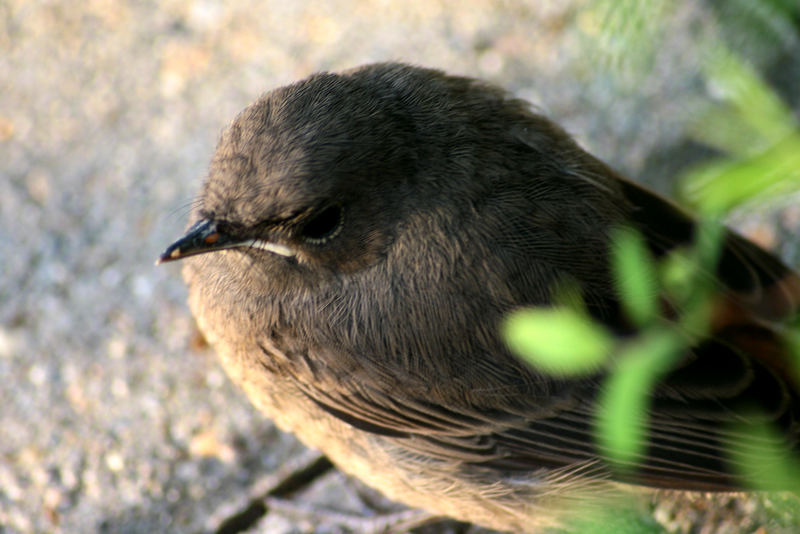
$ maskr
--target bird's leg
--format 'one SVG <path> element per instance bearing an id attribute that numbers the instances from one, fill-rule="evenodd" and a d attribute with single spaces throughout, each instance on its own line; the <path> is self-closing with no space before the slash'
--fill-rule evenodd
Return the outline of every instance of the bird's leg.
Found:
<path id="1" fill-rule="evenodd" d="M 276 473 L 264 479 L 249 491 L 246 499 L 240 502 L 234 510 L 227 510 L 215 515 L 219 516 L 211 520 L 214 525 L 210 530 L 217 534 L 236 534 L 247 530 L 258 522 L 269 511 L 265 502 L 268 498 L 287 498 L 308 486 L 334 467 L 325 456 L 318 453 L 312 453 L 300 457 L 284 466 Z"/>
<path id="2" fill-rule="evenodd" d="M 454 528 L 442 530 L 437 527 L 436 532 L 461 532 L 457 527 L 461 523 L 420 510 L 389 511 L 378 494 L 370 495 L 369 490 L 355 481 L 353 490 L 364 505 L 365 515 L 342 512 L 290 500 L 298 493 L 310 487 L 334 468 L 326 457 L 316 452 L 301 456 L 286 464 L 276 473 L 264 478 L 249 491 L 246 498 L 233 507 L 216 514 L 209 530 L 217 534 L 235 534 L 249 530 L 272 512 L 308 524 L 315 528 L 323 526 L 344 532 L 351 532 L 360 534 L 397 533 L 407 532 L 432 523 L 441 522 L 452 523 Z M 366 515 L 372 511 L 377 511 L 376 515 Z"/>
<path id="3" fill-rule="evenodd" d="M 269 509 L 283 515 L 310 522 L 316 525 L 325 525 L 329 527 L 340 527 L 343 531 L 361 534 L 379 534 L 402 533 L 444 519 L 424 511 L 411 509 L 392 513 L 373 516 L 362 516 L 330 510 L 321 510 L 315 506 L 273 497 L 268 497 L 265 502 Z"/>

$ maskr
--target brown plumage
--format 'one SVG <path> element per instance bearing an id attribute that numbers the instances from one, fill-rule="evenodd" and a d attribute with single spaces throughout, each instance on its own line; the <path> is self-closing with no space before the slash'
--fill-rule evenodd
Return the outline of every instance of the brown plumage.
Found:
<path id="1" fill-rule="evenodd" d="M 497 326 L 508 311 L 523 305 L 549 305 L 554 284 L 567 278 L 578 283 L 590 313 L 623 337 L 633 331 L 622 314 L 608 267 L 609 232 L 623 223 L 639 229 L 657 257 L 693 239 L 693 220 L 668 202 L 622 178 L 579 147 L 559 127 L 499 89 L 478 81 L 400 64 L 376 64 L 339 74 L 322 73 L 267 94 L 243 111 L 222 135 L 188 233 L 162 255 L 161 261 L 187 258 L 184 274 L 189 285 L 191 310 L 231 376 L 277 424 L 325 453 L 342 468 L 404 503 L 499 529 L 521 531 L 556 524 L 565 508 L 605 492 L 616 475 L 593 444 L 594 405 L 604 374 L 570 380 L 543 375 L 510 355 Z M 684 490 L 733 490 L 742 486 L 725 457 L 725 448 L 737 437 L 728 423 L 747 421 L 756 407 L 768 415 L 797 450 L 799 404 L 778 329 L 798 309 L 800 280 L 776 258 L 730 232 L 718 268 L 713 335 L 699 343 L 653 392 L 646 454 L 624 482 Z"/>

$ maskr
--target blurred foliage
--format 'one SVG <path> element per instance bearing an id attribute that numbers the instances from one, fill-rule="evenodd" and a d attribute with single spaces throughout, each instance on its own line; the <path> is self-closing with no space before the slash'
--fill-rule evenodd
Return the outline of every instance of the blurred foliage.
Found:
<path id="1" fill-rule="evenodd" d="M 680 183 L 679 192 L 686 203 L 694 206 L 707 215 L 720 216 L 746 202 L 772 197 L 800 189 L 800 131 L 791 111 L 745 61 L 720 45 L 706 64 L 706 75 L 708 82 L 719 96 L 720 102 L 710 108 L 695 124 L 691 133 L 696 140 L 717 149 L 729 155 L 691 169 Z"/>
<path id="2" fill-rule="evenodd" d="M 646 446 L 646 424 L 650 393 L 659 379 L 672 368 L 676 360 L 686 348 L 686 341 L 672 330 L 654 326 L 645 330 L 643 334 L 621 347 L 619 355 L 615 357 L 610 374 L 600 397 L 597 418 L 597 437 L 599 446 L 620 469 L 625 470 L 643 456 Z"/>
<path id="3" fill-rule="evenodd" d="M 635 80 L 641 78 L 641 73 L 647 70 L 652 61 L 666 29 L 663 22 L 669 15 L 669 11 L 675 4 L 667 0 L 597 0 L 591 3 L 581 12 L 578 23 L 584 32 L 592 37 L 591 48 L 587 48 L 605 69 L 616 77 L 621 77 Z"/>
<path id="4" fill-rule="evenodd" d="M 757 446 L 748 445 L 742 442 L 736 444 L 731 448 L 732 464 L 740 468 L 740 474 L 752 488 L 759 490 L 768 490 L 781 487 L 796 493 L 800 492 L 800 458 L 787 457 L 787 453 L 785 440 L 770 427 L 766 425 L 751 425 L 739 427 L 738 431 L 749 436 L 748 443 L 757 443 Z"/>
<path id="5" fill-rule="evenodd" d="M 558 533 L 569 534 L 579 533 L 596 534 L 662 534 L 666 531 L 663 526 L 647 515 L 637 506 L 632 506 L 628 503 L 613 500 L 603 510 L 593 509 L 576 513 L 567 519 L 565 527 Z"/>
<path id="6" fill-rule="evenodd" d="M 510 315 L 505 323 L 505 337 L 512 350 L 526 358 L 537 367 L 550 374 L 558 376 L 595 373 L 605 362 L 611 350 L 613 337 L 602 326 L 580 313 L 565 307 L 533 308 L 524 309 Z"/>
<path id="7" fill-rule="evenodd" d="M 656 274 L 656 267 L 645 242 L 641 235 L 631 229 L 620 228 L 612 238 L 612 268 L 618 293 L 628 296 L 622 302 L 625 312 L 635 325 L 642 327 L 650 325 L 658 318 L 659 310 L 658 294 L 659 290 Z"/>
<path id="8" fill-rule="evenodd" d="M 679 357 L 708 330 L 712 286 L 709 274 L 717 261 L 724 226 L 709 219 L 698 225 L 694 246 L 669 255 L 659 264 L 651 255 L 641 235 L 629 228 L 620 228 L 613 234 L 611 259 L 614 277 L 623 308 L 632 322 L 641 332 L 631 338 L 617 338 L 600 323 L 592 321 L 584 307 L 575 305 L 523 309 L 509 315 L 505 325 L 505 335 L 511 349 L 538 369 L 556 376 L 577 376 L 593 374 L 605 367 L 611 371 L 600 399 L 597 421 L 599 446 L 622 468 L 642 455 L 645 442 L 644 432 L 650 392 L 659 379 L 672 368 Z M 676 321 L 667 321 L 658 313 L 662 294 L 681 312 Z"/>
<path id="9" fill-rule="evenodd" d="M 721 37 L 729 46 L 734 47 L 742 54 L 749 56 L 758 56 L 760 50 L 773 51 L 780 48 L 790 48 L 798 45 L 797 23 L 800 18 L 800 2 L 793 0 L 712 0 L 708 2 L 713 8 L 721 29 Z"/>
<path id="10" fill-rule="evenodd" d="M 791 109 L 741 52 L 733 51 L 742 34 L 764 47 L 799 43 L 800 3 L 795 0 L 718 0 L 707 3 L 716 15 L 717 31 L 698 30 L 698 52 L 701 74 L 710 95 L 708 105 L 691 126 L 689 134 L 693 140 L 714 149 L 720 156 L 689 169 L 679 181 L 679 199 L 699 212 L 699 224 L 694 243 L 655 262 L 640 235 L 628 228 L 616 229 L 611 254 L 614 278 L 624 312 L 640 332 L 634 337 L 621 340 L 590 318 L 571 292 L 571 304 L 545 309 L 520 310 L 510 316 L 504 327 L 511 349 L 539 369 L 562 376 L 584 376 L 605 368 L 608 372 L 596 420 L 598 444 L 620 469 L 642 456 L 650 391 L 689 347 L 708 331 L 713 285 L 709 273 L 715 270 L 725 228 L 720 221 L 733 209 L 800 191 L 800 129 Z M 666 26 L 662 21 L 680 4 L 657 0 L 599 0 L 591 2 L 577 20 L 585 34 L 595 37 L 595 53 L 615 76 L 642 78 L 663 39 Z M 769 427 L 748 427 L 745 431 L 759 447 L 737 444 L 730 450 L 731 458 L 754 488 L 783 487 L 800 489 L 800 459 L 787 459 L 780 440 Z M 601 526 L 614 523 L 592 514 L 570 532 L 598 532 Z M 660 296 L 665 296 L 679 313 L 675 321 L 660 317 Z M 794 516 L 795 527 L 800 516 L 797 498 L 781 502 L 782 513 Z M 800 331 L 790 330 L 786 339 L 800 363 Z M 639 525 L 630 529 L 613 525 L 613 532 L 649 532 L 648 527 Z"/>

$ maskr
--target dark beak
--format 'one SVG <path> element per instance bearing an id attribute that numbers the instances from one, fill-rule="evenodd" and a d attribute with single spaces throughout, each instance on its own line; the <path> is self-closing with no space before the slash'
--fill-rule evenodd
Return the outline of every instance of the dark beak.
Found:
<path id="1" fill-rule="evenodd" d="M 156 261 L 156 265 L 185 258 L 190 256 L 238 246 L 242 243 L 217 230 L 216 222 L 202 218 L 190 228 L 185 235 L 169 246 L 159 257 Z"/>

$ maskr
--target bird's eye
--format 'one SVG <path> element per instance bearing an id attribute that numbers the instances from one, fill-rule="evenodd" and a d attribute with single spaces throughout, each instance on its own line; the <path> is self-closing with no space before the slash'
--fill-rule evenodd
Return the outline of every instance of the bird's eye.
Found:
<path id="1" fill-rule="evenodd" d="M 302 227 L 300 234 L 306 241 L 315 244 L 321 244 L 326 242 L 335 237 L 341 230 L 344 220 L 344 212 L 342 207 L 338 205 L 333 205 L 323 209 L 311 217 Z"/>

